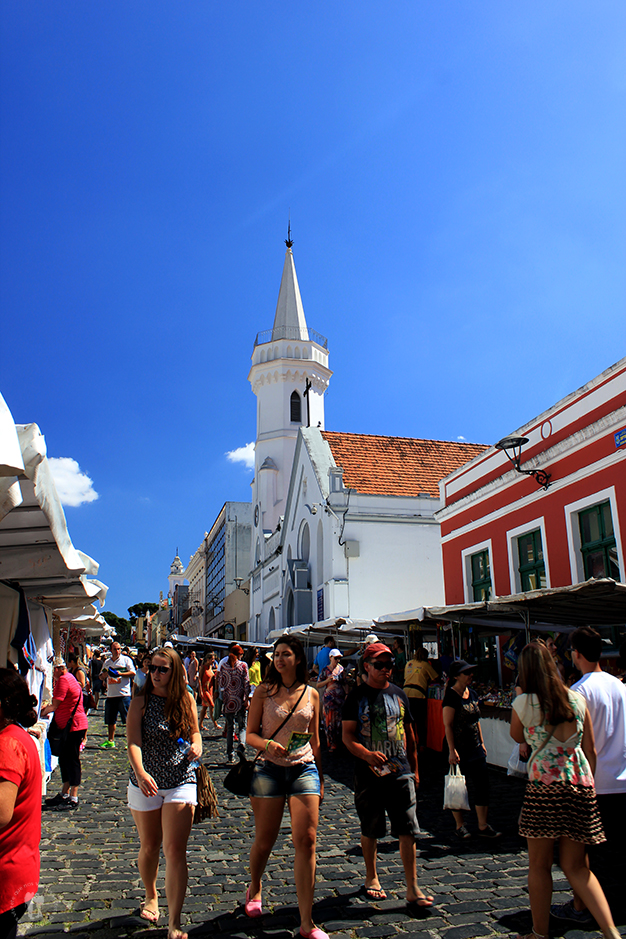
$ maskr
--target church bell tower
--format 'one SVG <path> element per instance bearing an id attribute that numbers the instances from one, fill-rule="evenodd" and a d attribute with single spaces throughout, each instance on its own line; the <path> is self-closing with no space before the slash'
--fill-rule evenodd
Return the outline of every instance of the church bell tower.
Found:
<path id="1" fill-rule="evenodd" d="M 255 477 L 253 483 L 253 568 L 259 564 L 258 550 L 255 545 L 263 545 L 264 537 L 272 533 L 284 513 L 297 435 L 301 426 L 324 427 L 324 395 L 332 373 L 329 369 L 327 339 L 308 327 L 306 322 L 293 257 L 290 227 L 285 258 L 273 328 L 257 334 L 248 378 L 257 399 L 257 429 L 255 451 Z"/>

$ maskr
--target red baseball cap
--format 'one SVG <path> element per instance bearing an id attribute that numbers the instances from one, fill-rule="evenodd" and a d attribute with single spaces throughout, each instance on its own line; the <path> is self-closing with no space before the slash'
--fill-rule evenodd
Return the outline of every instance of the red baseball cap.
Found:
<path id="1" fill-rule="evenodd" d="M 365 648 L 363 655 L 363 659 L 376 658 L 382 654 L 388 655 L 393 657 L 393 653 L 389 647 L 382 643 L 376 642 L 377 643 L 372 643 Z"/>

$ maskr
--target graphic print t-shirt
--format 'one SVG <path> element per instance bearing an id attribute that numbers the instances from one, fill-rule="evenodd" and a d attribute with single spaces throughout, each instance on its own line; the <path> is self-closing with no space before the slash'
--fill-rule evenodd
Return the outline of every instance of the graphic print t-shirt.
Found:
<path id="1" fill-rule="evenodd" d="M 357 741 L 369 750 L 382 752 L 388 757 L 388 765 L 395 777 L 412 773 L 408 762 L 406 744 L 406 728 L 412 726 L 412 721 L 409 702 L 405 692 L 391 683 L 384 689 L 376 689 L 364 683 L 350 691 L 343 708 L 343 720 L 357 722 Z M 368 764 L 356 759 L 356 774 L 371 779 L 374 775 Z"/>

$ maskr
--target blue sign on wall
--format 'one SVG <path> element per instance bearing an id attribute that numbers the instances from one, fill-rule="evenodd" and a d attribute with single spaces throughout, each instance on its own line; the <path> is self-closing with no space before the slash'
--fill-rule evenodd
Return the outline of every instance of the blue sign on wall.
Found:
<path id="1" fill-rule="evenodd" d="M 319 588 L 317 592 L 317 618 L 318 622 L 324 620 L 324 592 L 323 588 Z"/>
<path id="2" fill-rule="evenodd" d="M 615 443 L 617 449 L 621 446 L 626 445 L 626 428 L 623 429 L 615 433 L 614 438 L 615 436 Z"/>

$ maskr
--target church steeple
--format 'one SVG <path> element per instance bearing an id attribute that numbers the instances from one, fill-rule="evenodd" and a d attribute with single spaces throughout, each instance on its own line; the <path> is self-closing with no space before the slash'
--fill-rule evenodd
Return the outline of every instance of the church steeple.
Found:
<path id="1" fill-rule="evenodd" d="M 287 247 L 271 339 L 309 340 L 309 337 L 296 273 L 294 260 L 291 246 L 293 243 L 289 237 L 286 242 Z"/>
<path id="2" fill-rule="evenodd" d="M 289 226 L 287 247 L 273 328 L 257 334 L 250 372 L 248 377 L 257 400 L 257 430 L 255 448 L 255 478 L 253 484 L 253 501 L 255 505 L 255 537 L 263 532 L 267 535 L 274 531 L 284 511 L 296 440 L 301 426 L 324 427 L 324 395 L 332 373 L 328 367 L 327 339 L 308 327 L 305 319 L 292 250 L 293 243 Z"/>

